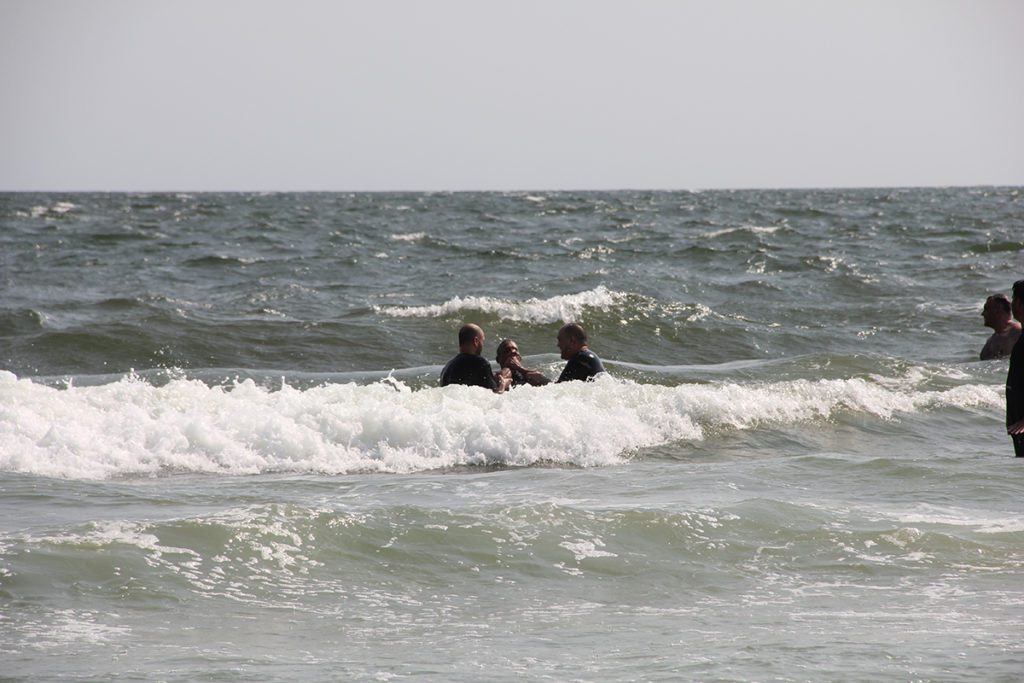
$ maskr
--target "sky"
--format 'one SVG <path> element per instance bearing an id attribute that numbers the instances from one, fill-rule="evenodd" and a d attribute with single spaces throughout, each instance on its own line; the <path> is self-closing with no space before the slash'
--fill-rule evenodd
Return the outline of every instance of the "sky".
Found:
<path id="1" fill-rule="evenodd" d="M 487 0 L 0 0 L 0 191 L 393 191 L 786 188 L 1024 185 L 1024 3 L 1019 0 L 518 0 L 494 3 Z"/>

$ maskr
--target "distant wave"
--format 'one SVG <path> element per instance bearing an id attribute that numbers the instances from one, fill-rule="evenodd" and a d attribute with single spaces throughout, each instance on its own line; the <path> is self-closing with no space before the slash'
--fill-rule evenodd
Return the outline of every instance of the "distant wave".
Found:
<path id="1" fill-rule="evenodd" d="M 212 254 L 190 259 L 185 262 L 188 266 L 214 266 L 237 265 L 250 265 L 261 262 L 263 259 L 239 257 L 219 254 Z"/>
<path id="2" fill-rule="evenodd" d="M 473 387 L 426 388 L 414 391 L 395 378 L 368 385 L 345 383 L 298 389 L 285 384 L 275 391 L 247 379 L 232 386 L 210 386 L 198 380 L 176 379 L 158 387 L 134 377 L 99 386 L 56 389 L 0 371 L 0 470 L 56 477 L 93 479 L 181 472 L 210 472 L 231 474 L 298 473 L 411 472 L 458 466 L 496 464 L 522 466 L 545 463 L 584 467 L 620 464 L 640 449 L 681 441 L 698 441 L 710 433 L 805 423 L 822 423 L 846 412 L 885 420 L 936 409 L 998 408 L 1003 402 L 999 386 L 967 384 L 939 390 L 924 390 L 912 373 L 902 380 L 844 379 L 661 386 L 607 378 L 589 384 L 577 383 L 518 389 L 501 396 Z"/>
<path id="3" fill-rule="evenodd" d="M 390 234 L 390 240 L 398 242 L 416 242 L 424 240 L 429 236 L 424 232 L 415 232 L 413 233 Z"/>
<path id="4" fill-rule="evenodd" d="M 79 206 L 71 202 L 61 201 L 51 206 L 32 206 L 30 213 L 31 217 L 35 218 L 44 217 L 48 215 L 53 215 L 62 216 L 75 209 Z"/>
<path id="5" fill-rule="evenodd" d="M 779 226 L 741 226 L 737 227 L 727 228 L 715 231 L 707 232 L 701 235 L 703 238 L 714 238 L 736 233 L 741 232 L 748 232 L 752 234 L 773 234 L 779 230 Z"/>
<path id="6" fill-rule="evenodd" d="M 539 324 L 559 322 L 572 322 L 580 320 L 585 309 L 590 308 L 606 310 L 616 307 L 627 300 L 628 294 L 610 290 L 603 286 L 599 286 L 594 289 L 574 294 L 560 295 L 545 299 L 532 298 L 521 301 L 476 296 L 456 297 L 442 304 L 419 306 L 376 306 L 374 311 L 395 317 L 412 317 L 435 318 L 454 315 L 464 311 L 479 311 L 495 315 L 504 320 Z"/>

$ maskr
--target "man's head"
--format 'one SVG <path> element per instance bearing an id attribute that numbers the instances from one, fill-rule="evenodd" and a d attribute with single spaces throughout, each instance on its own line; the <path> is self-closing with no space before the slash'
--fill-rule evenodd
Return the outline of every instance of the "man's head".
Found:
<path id="1" fill-rule="evenodd" d="M 1003 329 L 1009 321 L 1011 317 L 1011 302 L 1003 293 L 990 295 L 986 300 L 983 309 L 982 314 L 985 326 L 992 328 L 998 331 Z"/>
<path id="2" fill-rule="evenodd" d="M 562 360 L 569 360 L 579 352 L 587 347 L 587 337 L 583 327 L 573 322 L 562 327 L 559 331 L 557 337 L 557 345 L 560 351 Z"/>
<path id="3" fill-rule="evenodd" d="M 1013 296 L 1011 305 L 1014 316 L 1019 321 L 1024 323 L 1024 280 L 1018 280 L 1013 285 L 1012 292 Z"/>
<path id="4" fill-rule="evenodd" d="M 521 362 L 521 356 L 517 344 L 514 340 L 506 339 L 498 344 L 496 355 L 496 359 L 500 367 L 505 367 L 510 359 L 515 358 Z"/>
<path id="5" fill-rule="evenodd" d="M 477 325 L 469 323 L 464 325 L 460 328 L 458 336 L 460 352 L 468 353 L 478 355 L 482 353 L 485 336 L 483 330 Z"/>

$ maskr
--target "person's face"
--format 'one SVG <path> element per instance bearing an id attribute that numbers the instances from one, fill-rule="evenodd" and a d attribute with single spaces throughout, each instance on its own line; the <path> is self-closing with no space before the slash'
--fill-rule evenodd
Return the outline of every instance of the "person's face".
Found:
<path id="1" fill-rule="evenodd" d="M 557 345 L 560 351 L 561 358 L 564 360 L 569 360 L 579 351 L 580 347 L 565 331 L 559 331 L 557 338 Z"/>
<path id="2" fill-rule="evenodd" d="M 503 347 L 501 352 L 498 357 L 499 366 L 506 367 L 510 360 L 515 359 L 521 363 L 521 356 L 517 344 L 514 342 L 508 342 Z"/>
<path id="3" fill-rule="evenodd" d="M 475 350 L 476 354 L 482 354 L 483 349 L 485 340 L 485 336 L 483 332 L 482 332 L 475 338 L 474 342 Z"/>
<path id="4" fill-rule="evenodd" d="M 993 328 L 997 327 L 1005 316 L 1004 310 L 1003 312 L 994 301 L 990 299 L 984 304 L 982 314 L 985 326 Z"/>
<path id="5" fill-rule="evenodd" d="M 1024 323 L 1024 299 L 1018 298 L 1014 298 L 1011 303 L 1011 309 L 1015 318 L 1020 322 Z"/>

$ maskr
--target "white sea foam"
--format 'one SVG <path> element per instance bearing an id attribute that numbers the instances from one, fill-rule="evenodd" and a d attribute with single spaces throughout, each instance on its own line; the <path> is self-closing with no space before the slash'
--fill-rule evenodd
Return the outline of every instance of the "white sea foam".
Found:
<path id="1" fill-rule="evenodd" d="M 421 241 L 427 238 L 427 233 L 423 232 L 417 232 L 413 233 L 390 234 L 390 240 L 398 242 L 416 242 Z"/>
<path id="2" fill-rule="evenodd" d="M 590 558 L 605 557 L 616 557 L 618 556 L 614 553 L 598 549 L 605 547 L 605 543 L 598 539 L 587 540 L 581 539 L 573 542 L 567 541 L 560 543 L 559 545 L 573 554 L 574 558 L 577 562 Z"/>
<path id="3" fill-rule="evenodd" d="M 131 635 L 131 629 L 123 625 L 103 623 L 103 619 L 116 618 L 117 615 L 106 615 L 90 610 L 59 609 L 49 613 L 42 611 L 32 619 L 25 622 L 20 628 L 29 636 L 29 647 L 34 650 L 65 652 L 70 646 L 91 645 L 108 645 Z"/>
<path id="4" fill-rule="evenodd" d="M 559 295 L 545 299 L 533 298 L 521 301 L 484 297 L 456 297 L 442 304 L 419 306 L 375 306 L 377 312 L 396 317 L 413 317 L 436 318 L 452 315 L 468 310 L 480 311 L 496 315 L 504 320 L 542 324 L 546 323 L 579 321 L 586 307 L 607 310 L 613 308 L 626 300 L 627 294 L 610 290 L 602 285 L 593 289 L 573 294 Z"/>
<path id="5" fill-rule="evenodd" d="M 302 390 L 285 385 L 273 391 L 246 380 L 231 387 L 209 386 L 197 380 L 175 379 L 160 388 L 132 377 L 107 385 L 56 389 L 0 371 L 0 470 L 70 478 L 102 478 L 175 472 L 262 473 L 410 472 L 464 465 L 490 464 L 525 465 L 547 462 L 586 467 L 621 463 L 639 449 L 685 440 L 700 440 L 709 432 L 827 420 L 846 411 L 883 419 L 940 408 L 998 407 L 1003 400 L 996 386 L 964 385 L 939 392 L 887 387 L 862 379 L 661 386 L 605 378 L 593 383 L 571 383 L 538 388 L 524 387 L 500 396 L 472 386 L 412 390 L 397 380 L 369 385 L 333 384 Z"/>
<path id="6" fill-rule="evenodd" d="M 1018 533 L 1024 530 L 1024 521 L 1018 519 L 1002 517 L 993 517 L 988 511 L 979 514 L 976 510 L 954 506 L 943 506 L 931 504 L 919 504 L 912 510 L 897 511 L 891 514 L 902 523 L 909 524 L 950 526 L 959 527 L 975 527 L 978 532 L 995 534 L 1002 533 Z"/>

